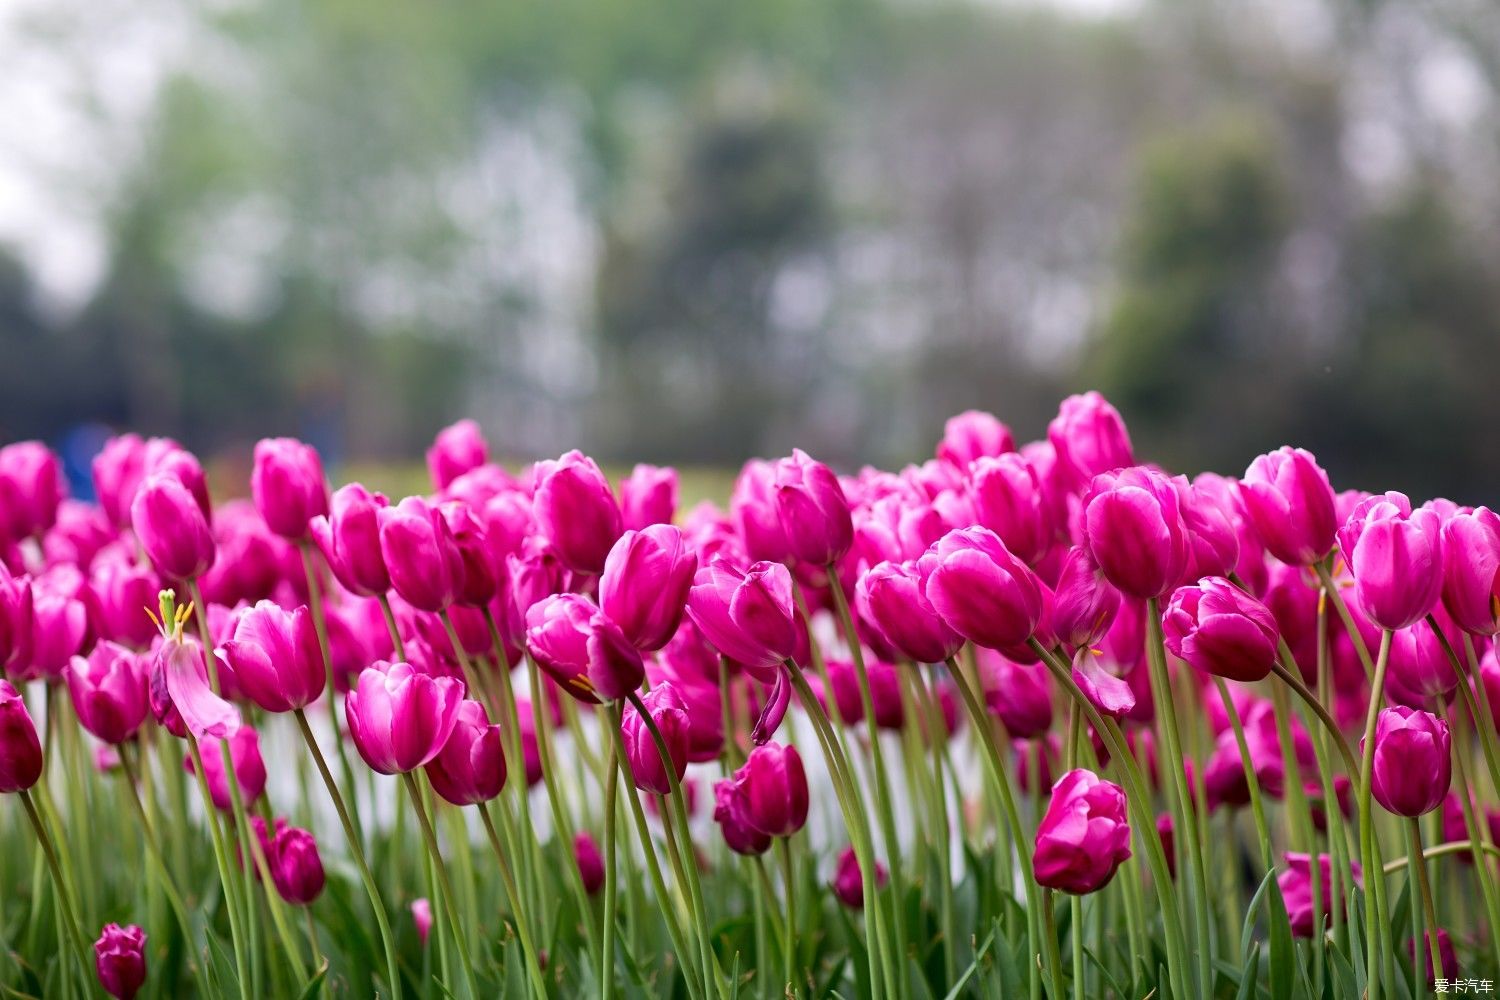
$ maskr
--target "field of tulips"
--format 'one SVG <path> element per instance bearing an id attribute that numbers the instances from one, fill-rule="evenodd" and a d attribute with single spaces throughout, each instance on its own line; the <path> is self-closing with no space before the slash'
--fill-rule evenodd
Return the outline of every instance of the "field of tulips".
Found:
<path id="1" fill-rule="evenodd" d="M 0 994 L 6 997 L 653 997 L 1402 998 L 1493 991 L 1500 951 L 1500 770 L 1494 709 L 1500 708 L 1500 517 L 1485 508 L 1334 489 L 1311 453 L 1287 447 L 1253 459 L 1241 478 L 1175 476 L 1139 461 L 1118 411 L 1093 392 L 1065 399 L 1044 440 L 1018 445 L 1003 422 L 979 411 L 956 416 L 924 465 L 840 476 L 804 453 L 746 464 L 727 504 L 679 511 L 676 472 L 642 465 L 615 486 L 578 451 L 515 473 L 490 462 L 479 428 L 465 420 L 441 432 L 427 455 L 433 493 L 392 501 L 353 482 L 331 492 L 317 452 L 290 438 L 258 443 L 249 499 L 211 500 L 199 460 L 172 440 L 114 437 L 92 464 L 97 503 L 66 498 L 57 458 L 35 441 L 0 448 Z"/>

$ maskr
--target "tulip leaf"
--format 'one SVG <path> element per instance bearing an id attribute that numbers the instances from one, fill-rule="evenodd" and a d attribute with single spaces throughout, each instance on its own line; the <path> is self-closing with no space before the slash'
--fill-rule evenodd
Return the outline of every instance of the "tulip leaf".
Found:
<path id="1" fill-rule="evenodd" d="M 996 937 L 996 930 L 992 928 L 976 952 L 974 959 L 968 967 L 953 984 L 944 1000 L 955 1000 L 962 995 L 968 982 L 979 970 Z"/>
<path id="2" fill-rule="evenodd" d="M 1240 952 L 1244 954 L 1249 952 L 1251 946 L 1257 915 L 1261 901 L 1267 891 L 1270 884 L 1274 882 L 1277 873 L 1274 868 L 1267 872 L 1247 906 L 1240 939 Z"/>
<path id="3" fill-rule="evenodd" d="M 1282 997 L 1291 995 L 1297 957 L 1289 920 L 1279 885 L 1274 879 L 1269 884 L 1268 898 L 1270 943 L 1270 984 L 1272 997 Z"/>
<path id="4" fill-rule="evenodd" d="M 1240 972 L 1239 987 L 1237 991 L 1235 1000 L 1249 1000 L 1257 995 L 1258 991 L 1260 960 L 1260 942 L 1254 942 L 1246 953 L 1246 960 Z"/>
<path id="5" fill-rule="evenodd" d="M 326 957 L 318 969 L 299 994 L 299 1000 L 311 1000 L 320 993 L 329 970 L 329 965 Z"/>

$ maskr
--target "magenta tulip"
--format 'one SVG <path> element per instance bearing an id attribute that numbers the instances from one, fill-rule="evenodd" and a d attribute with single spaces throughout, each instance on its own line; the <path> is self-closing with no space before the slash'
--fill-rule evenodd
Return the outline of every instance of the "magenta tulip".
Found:
<path id="1" fill-rule="evenodd" d="M 935 457 L 961 470 L 967 470 L 971 463 L 981 458 L 996 456 L 1015 451 L 1015 442 L 1011 429 L 992 414 L 982 411 L 970 410 L 951 417 L 946 421 L 943 436 L 936 448 Z"/>
<path id="2" fill-rule="evenodd" d="M 479 425 L 471 419 L 461 419 L 438 432 L 431 447 L 426 452 L 426 462 L 435 489 L 442 491 L 462 475 L 484 465 L 488 459 L 488 448 Z"/>
<path id="3" fill-rule="evenodd" d="M 679 503 L 679 478 L 676 469 L 637 463 L 629 476 L 620 482 L 620 504 L 623 527 L 627 530 L 639 530 L 652 525 L 672 523 Z"/>
<path id="4" fill-rule="evenodd" d="M 1374 797 L 1386 810 L 1400 816 L 1417 817 L 1438 808 L 1447 794 L 1451 783 L 1451 738 L 1447 724 L 1431 713 L 1401 706 L 1380 711 L 1374 737 L 1373 768 L 1371 790 Z"/>
<path id="5" fill-rule="evenodd" d="M 614 622 L 585 598 L 575 594 L 549 596 L 531 607 L 527 614 L 527 644 L 539 665 L 562 687 L 579 700 L 593 703 L 617 701 L 639 688 L 646 674 L 640 654 Z"/>
<path id="6" fill-rule="evenodd" d="M 260 750 L 258 733 L 252 726 L 242 725 L 228 739 L 230 760 L 243 804 L 247 807 L 264 793 L 267 780 L 267 771 Z M 233 795 L 226 770 L 220 740 L 211 736 L 204 736 L 199 743 L 205 780 L 214 806 L 223 812 L 230 812 L 233 806 Z M 193 758 L 189 756 L 184 761 L 185 769 L 191 774 L 194 770 Z"/>
<path id="7" fill-rule="evenodd" d="M 1328 922 L 1333 891 L 1330 856 L 1326 854 L 1318 855 L 1318 894 L 1315 902 L 1312 881 L 1312 858 L 1306 853 L 1287 852 L 1284 856 L 1288 867 L 1276 877 L 1282 894 L 1294 937 L 1309 938 L 1322 933 Z M 1351 862 L 1350 875 L 1355 885 L 1362 885 L 1362 872 L 1358 863 Z M 1342 891 L 1336 903 L 1341 914 L 1345 907 Z M 1341 885 L 1349 885 L 1350 878 L 1340 879 Z"/>
<path id="8" fill-rule="evenodd" d="M 297 540 L 306 537 L 310 518 L 328 514 L 328 489 L 320 458 L 315 448 L 293 438 L 271 438 L 258 441 L 254 450 L 254 462 L 250 486 L 255 505 L 272 531 L 286 539 Z"/>
<path id="9" fill-rule="evenodd" d="M 1266 678 L 1277 658 L 1279 635 L 1274 615 L 1264 605 L 1223 578 L 1207 576 L 1196 585 L 1178 588 L 1161 614 L 1166 648 L 1175 656 L 1202 672 L 1244 682 L 1251 682 Z"/>
<path id="10" fill-rule="evenodd" d="M 148 685 L 149 669 L 143 656 L 113 642 L 105 641 L 97 644 L 87 658 L 75 655 L 66 671 L 66 679 L 72 702 L 81 725 L 97 738 L 109 744 L 122 744 L 134 736 L 149 712 Z"/>
<path id="11" fill-rule="evenodd" d="M 0 562 L 0 674 L 19 668 L 30 667 L 34 625 L 34 596 L 29 576 L 15 577 Z"/>
<path id="12" fill-rule="evenodd" d="M 796 558 L 813 565 L 829 565 L 849 550 L 853 540 L 853 530 L 849 504 L 837 477 L 829 467 L 815 460 L 799 449 L 794 449 L 793 456 L 775 462 L 774 500 L 778 518 L 790 552 Z"/>
<path id="13" fill-rule="evenodd" d="M 150 696 L 153 714 L 176 735 L 183 736 L 190 732 L 198 740 L 230 737 L 241 725 L 239 710 L 215 692 L 211 686 L 201 645 L 194 639 L 175 634 L 165 638 L 157 648 L 152 663 Z"/>
<path id="14" fill-rule="evenodd" d="M 23 698 L 10 683 L 0 679 L 0 793 L 12 793 L 29 789 L 34 786 L 41 776 L 43 761 L 42 749 L 33 723 Z"/>
<path id="15" fill-rule="evenodd" d="M 1034 565 L 1045 554 L 1052 541 L 1052 527 L 1042 486 L 1031 464 L 1018 453 L 1011 452 L 997 457 L 976 459 L 970 470 L 970 490 L 977 524 L 994 532 L 1011 552 L 1028 565 Z"/>
<path id="16" fill-rule="evenodd" d="M 1084 394 L 1071 396 L 1061 403 L 1057 417 L 1048 425 L 1048 439 L 1056 453 L 1058 467 L 1070 484 L 1082 487 L 1097 475 L 1134 464 L 1131 442 L 1123 420 L 1118 411 L 1098 392 L 1091 391 Z"/>
<path id="17" fill-rule="evenodd" d="M 1238 485 L 1244 514 L 1268 552 L 1288 565 L 1312 565 L 1332 551 L 1338 526 L 1334 494 L 1327 475 L 1318 465 L 1313 455 L 1304 450 L 1285 447 L 1254 459 Z"/>
<path id="18" fill-rule="evenodd" d="M 666 745 L 673 772 L 669 774 L 651 733 L 634 705 L 625 707 L 621 727 L 626 759 L 637 788 L 663 796 L 671 792 L 673 776 L 679 783 L 683 779 L 688 761 L 688 743 L 691 724 L 686 703 L 670 682 L 665 682 L 652 688 L 642 700 Z"/>
<path id="19" fill-rule="evenodd" d="M 329 514 L 314 517 L 309 523 L 309 530 L 340 584 L 352 593 L 362 596 L 380 596 L 390 589 L 391 583 L 381 546 L 381 511 L 389 505 L 383 494 L 372 493 L 359 483 L 350 483 L 332 493 Z"/>
<path id="20" fill-rule="evenodd" d="M 463 582 L 463 559 L 443 513 L 420 497 L 413 496 L 403 499 L 397 506 L 382 508 L 379 513 L 380 550 L 394 589 L 407 602 L 421 610 L 435 612 L 446 609 L 457 597 Z"/>
<path id="21" fill-rule="evenodd" d="M 151 562 L 163 577 L 173 580 L 188 580 L 205 572 L 215 562 L 215 544 L 207 518 L 193 496 L 180 480 L 168 474 L 155 474 L 144 481 L 131 506 L 131 520 L 136 535 Z"/>
<path id="22" fill-rule="evenodd" d="M 741 788 L 745 810 L 743 819 L 753 828 L 771 837 L 786 837 L 795 834 L 806 822 L 809 804 L 809 790 L 805 771 L 799 754 L 793 746 L 769 742 L 752 750 L 743 766 L 734 773 L 734 781 Z"/>
<path id="23" fill-rule="evenodd" d="M 621 511 L 607 480 L 592 459 L 575 450 L 567 453 L 558 460 L 537 463 L 534 507 L 538 530 L 552 545 L 563 564 L 573 572 L 590 575 L 601 573 L 610 550 L 623 531 Z"/>
<path id="24" fill-rule="evenodd" d="M 1130 857 L 1130 828 L 1126 816 L 1126 798 L 1123 789 L 1085 769 L 1075 769 L 1062 776 L 1053 786 L 1049 804 L 1038 826 L 1033 857 L 1034 878 L 1042 886 L 1078 895 L 1095 892 L 1109 883 L 1120 864 Z"/>
<path id="25" fill-rule="evenodd" d="M 147 974 L 145 948 L 147 937 L 139 926 L 133 925 L 122 927 L 114 922 L 104 925 L 100 936 L 94 943 L 95 967 L 99 982 L 104 991 L 117 1000 L 133 1000 L 145 981 Z"/>
<path id="26" fill-rule="evenodd" d="M 699 569 L 688 595 L 687 613 L 709 643 L 767 684 L 775 679 L 776 667 L 794 654 L 799 643 L 790 572 L 780 563 L 758 562 L 743 571 L 723 558 Z"/>
<path id="27" fill-rule="evenodd" d="M 1478 635 L 1494 635 L 1500 631 L 1500 516 L 1486 507 L 1479 507 L 1471 512 L 1456 514 L 1443 525 L 1443 551 L 1444 569 L 1442 595 L 1444 605 L 1456 623 L 1466 631 Z"/>
<path id="28" fill-rule="evenodd" d="M 918 561 L 899 563 L 883 562 L 873 567 L 859 579 L 855 594 L 860 619 L 878 631 L 879 637 L 897 653 L 918 663 L 940 663 L 956 654 L 963 644 L 963 638 L 940 617 L 925 593 L 925 582 Z"/>
<path id="29" fill-rule="evenodd" d="M 754 561 L 784 562 L 793 555 L 781 522 L 775 495 L 776 470 L 773 464 L 756 458 L 745 464 L 736 480 L 729 502 L 729 512 L 746 553 Z"/>
<path id="30" fill-rule="evenodd" d="M 628 530 L 611 549 L 599 581 L 599 599 L 601 608 L 620 628 L 633 645 L 643 651 L 655 651 L 666 645 L 677 632 L 698 567 L 698 559 L 681 530 L 668 524 L 655 524 L 639 530 Z"/>
<path id="31" fill-rule="evenodd" d="M 1171 481 L 1178 492 L 1179 508 L 1188 539 L 1189 553 L 1185 579 L 1190 582 L 1206 576 L 1225 576 L 1236 571 L 1240 556 L 1240 543 L 1233 510 L 1225 507 L 1220 497 L 1209 490 L 1189 483 L 1185 477 L 1178 476 Z"/>
<path id="32" fill-rule="evenodd" d="M 981 649 L 978 654 L 977 661 L 983 696 L 988 710 L 1002 721 L 1008 734 L 1015 739 L 1031 739 L 1046 733 L 1053 721 L 1053 704 L 1046 671 L 1043 667 L 1019 664 L 994 651 Z"/>
<path id="33" fill-rule="evenodd" d="M 39 441 L 24 441 L 0 447 L 0 517 L 0 536 L 15 539 L 39 537 L 55 523 L 58 507 L 65 494 L 65 486 L 60 462 L 55 454 Z"/>
<path id="34" fill-rule="evenodd" d="M 956 529 L 935 543 L 919 561 L 919 570 L 925 577 L 924 593 L 936 612 L 953 631 L 981 646 L 998 649 L 1020 646 L 1035 633 L 1044 609 L 1040 583 L 1029 568 L 1006 549 L 995 533 L 983 528 Z"/>
<path id="35" fill-rule="evenodd" d="M 727 846 L 738 855 L 753 856 L 764 854 L 770 847 L 773 837 L 764 833 L 751 824 L 748 817 L 748 805 L 744 788 L 736 781 L 726 779 L 718 782 L 714 786 L 715 800 L 714 819 L 719 825 Z"/>
<path id="36" fill-rule="evenodd" d="M 864 903 L 863 894 L 864 883 L 858 859 L 852 847 L 847 847 L 838 857 L 832 883 L 832 889 L 836 898 L 846 906 L 855 909 L 861 909 Z M 875 865 L 877 888 L 882 888 L 888 883 L 888 873 L 886 867 L 877 861 Z"/>
<path id="37" fill-rule="evenodd" d="M 1181 514 L 1177 490 L 1172 481 L 1160 473 L 1144 467 L 1132 467 L 1096 476 L 1082 502 L 1083 544 L 1110 583 L 1127 595 L 1143 599 L 1160 598 L 1182 581 L 1190 554 L 1188 531 Z"/>
<path id="38" fill-rule="evenodd" d="M 604 861 L 595 840 L 586 831 L 575 835 L 574 846 L 575 861 L 586 893 L 592 897 L 603 887 L 606 875 Z"/>
<path id="39" fill-rule="evenodd" d="M 430 901 L 423 897 L 414 900 L 410 906 L 413 923 L 419 938 L 423 945 L 427 943 L 433 922 L 433 918 Z"/>
<path id="40" fill-rule="evenodd" d="M 483 523 L 467 502 L 456 500 L 443 502 L 439 508 L 447 524 L 453 548 L 458 557 L 459 570 L 457 574 L 454 603 L 469 608 L 483 608 L 499 595 L 501 576 L 496 555 L 490 548 Z"/>
<path id="41" fill-rule="evenodd" d="M 355 686 L 346 697 L 345 709 L 349 732 L 358 752 L 371 768 L 382 774 L 410 773 L 428 763 L 443 749 L 458 721 L 459 706 L 463 699 L 463 683 L 452 678 L 427 676 L 416 671 L 410 664 L 379 662 L 361 672 Z"/>
<path id="42" fill-rule="evenodd" d="M 1355 580 L 1359 603 L 1370 620 L 1384 629 L 1406 628 L 1427 615 L 1438 601 L 1443 582 L 1442 524 L 1437 514 L 1428 508 L 1414 511 L 1405 495 L 1392 492 L 1367 498 L 1356 507 L 1338 533 L 1339 546 Z"/>
<path id="43" fill-rule="evenodd" d="M 1052 625 L 1059 641 L 1075 649 L 1091 648 L 1107 633 L 1119 610 L 1121 595 L 1105 578 L 1084 547 L 1074 545 L 1066 554 L 1053 596 Z"/>
<path id="44" fill-rule="evenodd" d="M 224 643 L 221 652 L 234 673 L 236 681 L 244 695 L 268 712 L 279 713 L 302 708 L 320 698 L 325 686 L 326 676 L 320 645 L 312 617 L 305 606 L 288 611 L 269 601 L 262 601 L 238 616 L 231 640 Z"/>
<path id="45" fill-rule="evenodd" d="M 501 794 L 507 775 L 501 726 L 490 724 L 484 708 L 479 702 L 466 698 L 460 705 L 452 732 L 441 750 L 426 766 L 426 772 L 436 793 L 455 806 L 470 805 L 492 800 Z"/>
<path id="46" fill-rule="evenodd" d="M 1425 967 L 1424 982 L 1432 983 L 1436 978 L 1455 980 L 1459 979 L 1459 965 L 1456 953 L 1450 936 L 1446 930 L 1436 929 L 1435 936 L 1440 968 L 1435 970 L 1432 963 L 1430 944 L 1434 941 L 1434 930 L 1425 929 L 1421 953 L 1421 960 Z M 1412 937 L 1407 940 L 1407 952 L 1414 965 L 1418 958 L 1416 938 Z"/>
<path id="47" fill-rule="evenodd" d="M 155 626 L 145 609 L 155 607 L 161 583 L 150 568 L 124 559 L 101 559 L 94 564 L 89 583 L 96 599 L 99 616 L 98 627 L 101 637 L 136 647 L 146 646 L 157 632 Z M 0 638 L 0 659 L 3 659 L 4 641 Z M 5 630 L 0 623 L 0 635 Z"/>

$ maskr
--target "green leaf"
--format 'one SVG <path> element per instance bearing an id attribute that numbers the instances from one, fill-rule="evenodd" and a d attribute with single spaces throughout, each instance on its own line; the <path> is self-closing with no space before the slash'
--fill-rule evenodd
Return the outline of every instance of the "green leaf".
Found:
<path id="1" fill-rule="evenodd" d="M 1236 993 L 1236 1000 L 1249 1000 L 1256 995 L 1258 987 L 1259 965 L 1259 950 L 1260 946 L 1258 942 L 1252 944 L 1250 948 L 1246 953 L 1247 957 L 1240 973 L 1239 988 Z"/>
<path id="2" fill-rule="evenodd" d="M 965 971 L 959 976 L 946 996 L 944 1000 L 956 1000 L 962 993 L 969 980 L 977 973 L 986 955 L 994 943 L 997 931 L 993 927 L 977 950 L 974 959 Z"/>
<path id="3" fill-rule="evenodd" d="M 1297 957 L 1289 920 L 1279 885 L 1273 880 L 1269 885 L 1268 898 L 1270 942 L 1270 984 L 1273 998 L 1290 996 L 1296 971 Z"/>
<path id="4" fill-rule="evenodd" d="M 299 994 L 298 1000 L 311 1000 L 319 994 L 329 970 L 329 965 L 326 958 Z"/>

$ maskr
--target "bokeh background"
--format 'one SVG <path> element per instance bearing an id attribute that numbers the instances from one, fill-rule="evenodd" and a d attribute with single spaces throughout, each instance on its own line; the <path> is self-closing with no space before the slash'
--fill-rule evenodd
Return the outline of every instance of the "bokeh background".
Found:
<path id="1" fill-rule="evenodd" d="M 947 415 L 972 405 L 996 411 L 1023 436 L 1040 435 L 1062 393 L 1099 387 L 1126 413 L 1140 453 L 1183 471 L 1240 471 L 1252 455 L 1287 441 L 1313 448 L 1340 484 L 1492 502 L 1500 484 L 1500 113 L 1500 6 L 1492 0 L 576 0 L 479 4 L 282 0 L 9 0 L 0 22 L 0 439 L 40 437 L 80 458 L 110 426 L 168 434 L 232 466 L 262 434 L 298 434 L 339 463 L 411 464 L 439 426 L 464 413 L 479 418 L 496 452 L 523 460 L 581 446 L 607 464 L 639 459 L 722 469 L 797 445 L 844 467 L 924 458 Z"/>

